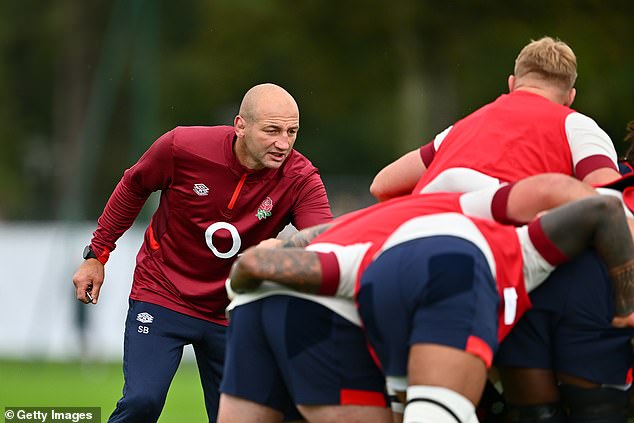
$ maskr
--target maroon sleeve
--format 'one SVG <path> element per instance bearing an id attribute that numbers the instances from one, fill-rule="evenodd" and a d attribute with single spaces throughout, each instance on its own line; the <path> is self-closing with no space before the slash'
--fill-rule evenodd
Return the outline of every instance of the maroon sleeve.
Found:
<path id="1" fill-rule="evenodd" d="M 322 270 L 322 283 L 317 295 L 335 296 L 337 292 L 339 284 L 340 276 L 338 261 L 336 255 L 333 253 L 325 253 L 317 252 L 318 258 L 319 258 Z"/>
<path id="2" fill-rule="evenodd" d="M 609 157 L 602 155 L 594 155 L 585 158 L 578 162 L 574 169 L 576 177 L 580 180 L 583 180 L 588 174 L 598 169 L 605 168 L 613 169 L 618 172 L 618 168 L 617 168 Z"/>
<path id="3" fill-rule="evenodd" d="M 293 218 L 292 223 L 298 230 L 324 223 L 332 221 L 332 215 L 328 199 L 324 185 L 318 173 L 314 172 L 307 176 L 299 188 L 295 202 L 295 207 L 293 211 Z"/>
<path id="4" fill-rule="evenodd" d="M 493 196 L 491 203 L 491 213 L 494 220 L 499 223 L 506 225 L 521 226 L 527 223 L 525 222 L 520 222 L 513 219 L 508 216 L 507 212 L 508 200 L 512 189 L 515 183 L 504 185 L 497 190 Z"/>
<path id="5" fill-rule="evenodd" d="M 419 151 L 420 151 L 420 155 L 425 167 L 429 167 L 435 155 L 435 153 L 434 142 L 432 141 L 422 146 Z"/>
<path id="6" fill-rule="evenodd" d="M 93 234 L 91 242 L 92 249 L 102 262 L 106 261 L 110 252 L 114 250 L 116 241 L 131 226 L 150 194 L 155 191 L 166 188 L 170 185 L 173 172 L 173 130 L 157 139 L 138 161 L 131 168 L 127 169 L 111 195 L 98 222 L 97 228 Z"/>
<path id="7" fill-rule="evenodd" d="M 569 259 L 550 239 L 544 231 L 540 219 L 536 219 L 528 225 L 528 235 L 535 248 L 549 264 L 556 266 L 565 262 Z"/>

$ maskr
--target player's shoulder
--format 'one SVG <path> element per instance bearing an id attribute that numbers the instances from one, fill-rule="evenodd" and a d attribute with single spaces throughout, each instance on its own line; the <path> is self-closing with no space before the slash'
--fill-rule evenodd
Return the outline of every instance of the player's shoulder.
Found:
<path id="1" fill-rule="evenodd" d="M 595 120 L 588 116 L 575 111 L 567 116 L 564 123 L 566 134 L 569 139 L 576 139 L 578 138 L 582 140 L 586 139 L 591 142 L 606 146 L 611 150 L 614 148 L 610 137 L 598 124 Z"/>
<path id="2" fill-rule="evenodd" d="M 565 123 L 567 128 L 575 128 L 594 129 L 598 128 L 597 122 L 591 117 L 581 113 L 573 110 L 570 114 L 567 115 Z"/>
<path id="3" fill-rule="evenodd" d="M 172 130 L 175 141 L 179 143 L 198 142 L 201 140 L 221 140 L 227 137 L 233 137 L 234 133 L 234 129 L 232 126 L 221 125 L 217 126 L 178 126 Z"/>
<path id="4" fill-rule="evenodd" d="M 233 126 L 178 126 L 172 130 L 174 148 L 179 151 L 183 151 L 203 157 L 209 158 L 224 154 L 224 150 L 221 146 L 227 143 L 231 143 L 235 134 Z"/>

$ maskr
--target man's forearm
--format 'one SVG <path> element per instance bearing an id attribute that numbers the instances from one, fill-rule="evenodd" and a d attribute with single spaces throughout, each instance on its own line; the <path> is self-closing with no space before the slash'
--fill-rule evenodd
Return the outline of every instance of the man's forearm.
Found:
<path id="1" fill-rule="evenodd" d="M 126 179 L 122 179 L 118 184 L 109 199 L 102 214 L 98 220 L 98 226 L 94 234 L 93 241 L 96 247 L 110 251 L 114 249 L 115 243 L 121 236 L 126 231 L 130 228 L 138 215 L 149 195 L 135 193 L 126 183 Z M 101 251 L 94 251 L 99 255 L 103 252 Z"/>
<path id="2" fill-rule="evenodd" d="M 248 250 L 236 261 L 230 276 L 232 289 L 238 293 L 250 291 L 258 287 L 262 280 L 269 280 L 299 291 L 309 293 L 317 293 L 321 287 L 322 277 L 321 264 L 317 253 L 300 249 L 287 249 L 283 248 L 275 249 L 253 248 Z"/>
<path id="3" fill-rule="evenodd" d="M 615 314 L 618 316 L 626 316 L 634 312 L 634 260 L 630 260 L 625 264 L 609 270 L 609 275 L 613 283 L 615 302 Z"/>

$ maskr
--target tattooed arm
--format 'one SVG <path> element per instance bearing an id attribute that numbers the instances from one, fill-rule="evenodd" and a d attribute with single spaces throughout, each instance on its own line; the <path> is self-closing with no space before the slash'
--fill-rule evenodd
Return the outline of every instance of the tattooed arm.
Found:
<path id="1" fill-rule="evenodd" d="M 617 316 L 613 320 L 613 325 L 619 327 L 634 326 L 634 312 L 632 304 L 634 296 L 634 260 L 631 260 L 623 265 L 616 268 L 609 269 L 609 275 L 614 284 L 615 292 L 615 311 Z"/>
<path id="2" fill-rule="evenodd" d="M 234 262 L 229 278 L 231 282 L 231 289 L 237 293 L 242 293 L 254 290 L 261 285 L 262 280 L 272 280 L 280 284 L 299 291 L 309 293 L 317 293 L 322 283 L 322 271 L 318 253 L 298 248 L 250 248 L 244 252 L 242 256 Z"/>
<path id="3" fill-rule="evenodd" d="M 539 222 L 547 238 L 567 257 L 573 257 L 588 248 L 594 248 L 606 264 L 612 281 L 615 294 L 615 312 L 618 317 L 626 318 L 634 313 L 634 247 L 623 209 L 618 199 L 605 196 L 594 196 L 568 204 L 558 208 L 540 218 Z"/>
<path id="4" fill-rule="evenodd" d="M 268 279 L 302 292 L 315 293 L 320 289 L 322 277 L 320 261 L 316 253 L 303 250 L 311 241 L 330 227 L 333 223 L 326 223 L 301 230 L 293 235 L 287 240 L 273 247 L 265 245 L 248 249 L 235 261 L 230 274 L 231 287 L 237 294 L 253 290 L 260 286 L 262 280 Z"/>

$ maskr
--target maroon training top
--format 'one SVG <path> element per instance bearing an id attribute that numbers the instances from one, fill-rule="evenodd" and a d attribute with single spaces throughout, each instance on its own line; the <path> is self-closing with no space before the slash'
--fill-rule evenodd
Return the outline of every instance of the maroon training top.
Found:
<path id="1" fill-rule="evenodd" d="M 293 150 L 279 169 L 248 170 L 239 163 L 233 152 L 234 128 L 230 126 L 178 127 L 160 137 L 132 167 L 126 170 L 107 203 L 91 242 L 93 251 L 104 260 L 115 247 L 115 242 L 132 224 L 149 195 L 154 191 L 162 190 L 160 203 L 145 233 L 144 240 L 137 257 L 131 293 L 132 299 L 153 303 L 184 314 L 226 325 L 225 308 L 228 302 L 225 290 L 225 280 L 238 253 L 262 240 L 276 236 L 289 222 L 299 229 L 330 221 L 332 217 L 325 189 L 317 170 L 306 157 Z"/>

